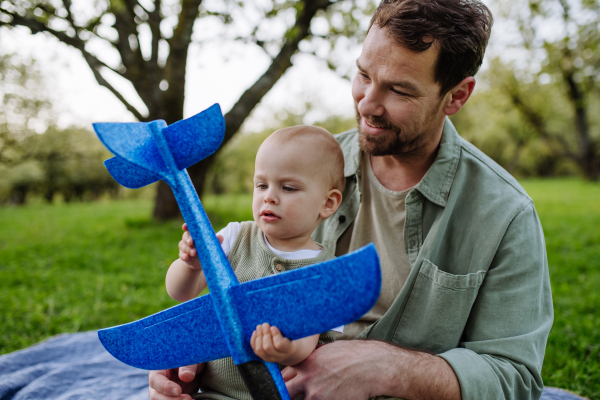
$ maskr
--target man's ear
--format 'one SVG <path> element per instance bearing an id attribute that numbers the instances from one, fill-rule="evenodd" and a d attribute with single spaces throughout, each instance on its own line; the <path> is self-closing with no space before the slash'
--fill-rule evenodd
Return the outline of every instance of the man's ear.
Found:
<path id="1" fill-rule="evenodd" d="M 342 193 L 337 189 L 332 189 L 327 193 L 327 197 L 319 215 L 321 218 L 325 219 L 332 215 L 336 211 L 340 205 L 342 200 Z"/>
<path id="2" fill-rule="evenodd" d="M 456 114 L 464 105 L 467 101 L 472 93 L 475 85 L 475 78 L 471 76 L 464 79 L 451 90 L 446 96 L 449 96 L 447 103 L 443 110 L 444 114 L 448 116 Z"/>

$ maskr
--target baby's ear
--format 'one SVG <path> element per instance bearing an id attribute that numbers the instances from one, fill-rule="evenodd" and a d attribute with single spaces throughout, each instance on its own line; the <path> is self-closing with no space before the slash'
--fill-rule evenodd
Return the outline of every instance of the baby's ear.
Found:
<path id="1" fill-rule="evenodd" d="M 327 197 L 319 215 L 321 218 L 325 219 L 332 215 L 337 210 L 341 203 L 342 199 L 342 193 L 337 189 L 332 189 L 327 192 Z"/>

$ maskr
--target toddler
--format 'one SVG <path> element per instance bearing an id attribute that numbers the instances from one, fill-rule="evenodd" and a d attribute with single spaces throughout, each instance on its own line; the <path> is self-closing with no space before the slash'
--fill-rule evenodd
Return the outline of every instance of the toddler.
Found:
<path id="1" fill-rule="evenodd" d="M 230 262 L 239 281 L 244 282 L 334 258 L 333 249 L 327 249 L 313 240 L 311 235 L 320 222 L 334 213 L 340 205 L 345 184 L 343 155 L 340 146 L 331 134 L 324 129 L 312 126 L 296 126 L 276 131 L 265 140 L 258 151 L 255 162 L 254 188 L 252 208 L 254 221 L 231 223 L 218 233 L 224 251 Z M 318 344 L 332 341 L 334 337 L 332 332 L 291 341 L 284 337 L 277 327 L 265 323 L 256 327 L 251 338 L 251 345 L 257 356 L 266 361 L 287 365 L 295 365 L 304 360 Z M 166 280 L 167 291 L 172 298 L 179 301 L 187 301 L 197 296 L 207 285 L 191 237 L 184 223 L 184 233 L 179 246 L 179 259 L 173 262 L 167 273 Z M 231 358 L 207 362 L 201 374 L 201 393 L 194 395 L 194 399 L 252 400 Z"/>

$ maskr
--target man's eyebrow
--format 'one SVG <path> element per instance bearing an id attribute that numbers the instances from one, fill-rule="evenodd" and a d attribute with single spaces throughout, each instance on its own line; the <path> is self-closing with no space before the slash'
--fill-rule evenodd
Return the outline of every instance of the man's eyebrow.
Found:
<path id="1" fill-rule="evenodd" d="M 398 82 L 389 82 L 389 85 L 395 87 L 397 86 L 406 89 L 413 91 L 418 92 L 418 88 L 415 85 L 408 81 L 400 81 Z"/>
<path id="2" fill-rule="evenodd" d="M 356 60 L 356 65 L 359 70 L 364 71 L 364 68 L 362 68 L 359 62 L 359 59 Z"/>
<path id="3" fill-rule="evenodd" d="M 391 81 L 385 82 L 390 86 L 397 87 L 401 87 L 408 90 L 416 92 L 419 92 L 419 89 L 414 84 L 409 81 L 404 80 L 402 81 L 395 82 Z M 358 69 L 362 72 L 366 72 L 364 68 L 362 67 L 361 66 L 359 61 L 357 58 L 356 63 L 356 65 Z"/>

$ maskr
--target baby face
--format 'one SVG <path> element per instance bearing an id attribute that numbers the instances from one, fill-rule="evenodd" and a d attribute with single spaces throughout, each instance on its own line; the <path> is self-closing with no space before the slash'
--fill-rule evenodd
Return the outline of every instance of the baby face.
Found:
<path id="1" fill-rule="evenodd" d="M 330 186 L 320 165 L 321 152 L 305 141 L 293 141 L 283 144 L 267 139 L 260 148 L 256 158 L 255 167 L 253 201 L 253 218 L 266 235 L 271 244 L 275 246 L 275 241 L 309 237 L 320 221 L 321 212 L 326 202 Z"/>

